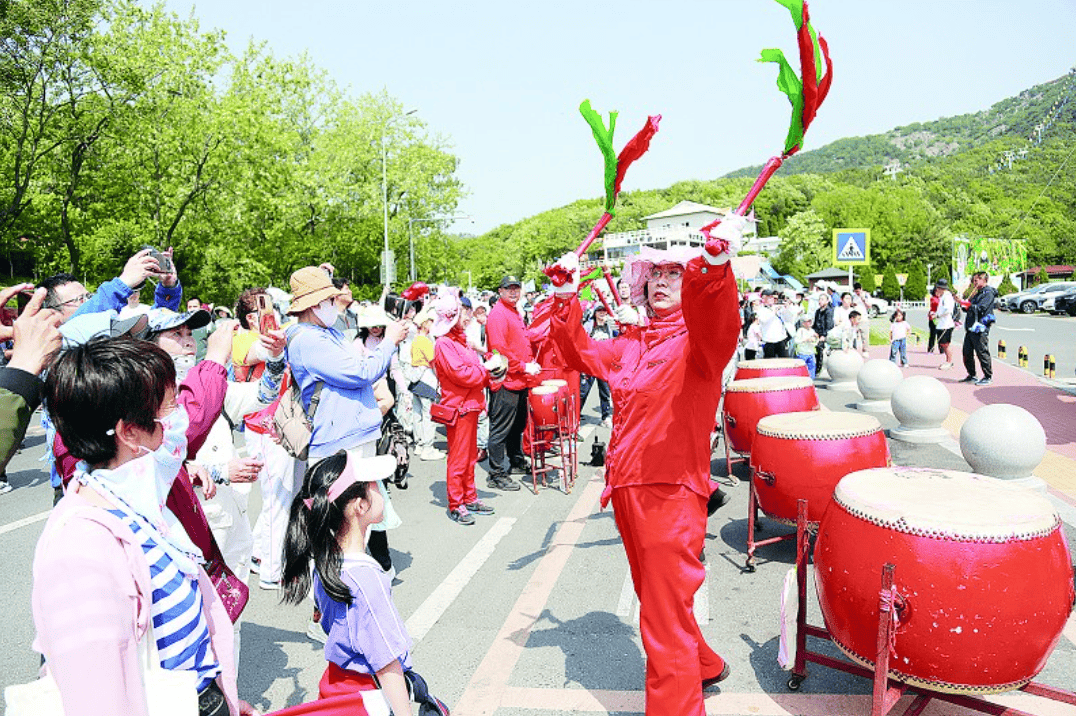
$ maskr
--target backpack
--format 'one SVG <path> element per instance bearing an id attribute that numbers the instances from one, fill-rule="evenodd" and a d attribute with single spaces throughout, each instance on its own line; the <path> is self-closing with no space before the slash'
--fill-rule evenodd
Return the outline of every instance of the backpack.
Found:
<path id="1" fill-rule="evenodd" d="M 300 460 L 306 460 L 312 435 L 313 420 L 316 413 L 324 383 L 317 380 L 311 400 L 308 414 L 303 404 L 301 390 L 288 368 L 283 378 L 280 396 L 272 417 L 272 435 L 288 454 Z"/>

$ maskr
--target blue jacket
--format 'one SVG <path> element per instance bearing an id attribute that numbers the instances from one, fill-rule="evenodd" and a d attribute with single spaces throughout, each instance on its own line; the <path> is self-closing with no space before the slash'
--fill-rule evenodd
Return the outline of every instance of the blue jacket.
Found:
<path id="1" fill-rule="evenodd" d="M 386 373 L 396 348 L 392 342 L 384 341 L 365 357 L 336 328 L 325 328 L 307 323 L 298 323 L 288 328 L 286 357 L 294 378 L 301 390 L 304 407 L 308 409 L 317 381 L 324 383 L 315 415 L 309 455 L 311 459 L 327 457 L 339 450 L 352 448 L 380 438 L 381 415 L 374 396 L 373 384 Z"/>
<path id="2" fill-rule="evenodd" d="M 100 285 L 92 297 L 78 308 L 73 316 L 110 310 L 121 311 L 127 304 L 127 300 L 134 291 L 117 277 Z M 166 287 L 162 283 L 158 283 L 155 290 L 155 307 L 166 308 L 179 313 L 182 296 L 182 285 L 177 282 L 176 286 Z"/>

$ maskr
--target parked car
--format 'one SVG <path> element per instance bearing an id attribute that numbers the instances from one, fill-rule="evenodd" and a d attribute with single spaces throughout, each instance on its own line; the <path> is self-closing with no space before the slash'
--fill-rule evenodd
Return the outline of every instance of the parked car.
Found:
<path id="1" fill-rule="evenodd" d="M 867 300 L 868 308 L 871 317 L 876 317 L 883 314 L 888 314 L 890 310 L 890 305 L 886 300 L 879 297 L 869 296 Z"/>
<path id="2" fill-rule="evenodd" d="M 1018 311 L 1026 314 L 1030 314 L 1042 309 L 1043 303 L 1049 298 L 1055 298 L 1062 293 L 1076 287 L 1076 282 L 1059 282 L 1042 284 L 1028 290 L 1004 296 L 1004 305 L 1007 310 Z"/>
<path id="3" fill-rule="evenodd" d="M 1076 289 L 1072 289 L 1063 293 L 1054 300 L 1053 313 L 1062 314 L 1067 314 L 1076 318 Z"/>

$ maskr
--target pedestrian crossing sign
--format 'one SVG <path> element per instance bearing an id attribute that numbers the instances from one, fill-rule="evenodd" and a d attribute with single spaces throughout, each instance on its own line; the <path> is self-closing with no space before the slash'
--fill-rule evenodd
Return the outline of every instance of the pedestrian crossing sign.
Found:
<path id="1" fill-rule="evenodd" d="M 869 256 L 870 234 L 870 229 L 833 229 L 833 236 L 834 264 L 859 265 L 869 264 L 870 260 Z"/>

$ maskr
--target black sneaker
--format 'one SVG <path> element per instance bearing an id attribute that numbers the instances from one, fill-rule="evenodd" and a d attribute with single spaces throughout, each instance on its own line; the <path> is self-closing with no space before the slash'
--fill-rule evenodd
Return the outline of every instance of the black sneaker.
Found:
<path id="1" fill-rule="evenodd" d="M 480 500 L 475 502 L 466 504 L 465 507 L 469 512 L 480 515 L 491 515 L 495 513 L 495 509 L 491 506 L 487 505 Z"/>
<path id="2" fill-rule="evenodd" d="M 992 384 L 992 379 L 985 377 L 981 379 L 974 382 L 975 386 L 986 386 Z"/>
<path id="3" fill-rule="evenodd" d="M 513 463 L 512 465 L 509 474 L 531 474 L 531 467 L 528 461 Z"/>
<path id="4" fill-rule="evenodd" d="M 508 491 L 518 491 L 520 487 L 519 483 L 506 476 L 495 476 L 487 479 L 487 487 Z"/>
<path id="5" fill-rule="evenodd" d="M 462 525 L 473 525 L 475 522 L 475 518 L 470 513 L 466 507 L 461 507 L 461 508 L 448 511 L 449 517 L 454 521 Z"/>
<path id="6" fill-rule="evenodd" d="M 977 377 L 973 375 L 969 375 L 959 381 L 961 383 L 973 383 L 977 381 Z"/>
<path id="7" fill-rule="evenodd" d="M 726 504 L 731 499 L 728 493 L 720 489 L 717 489 L 709 496 L 707 504 L 707 512 L 709 517 L 715 514 L 718 509 Z"/>

